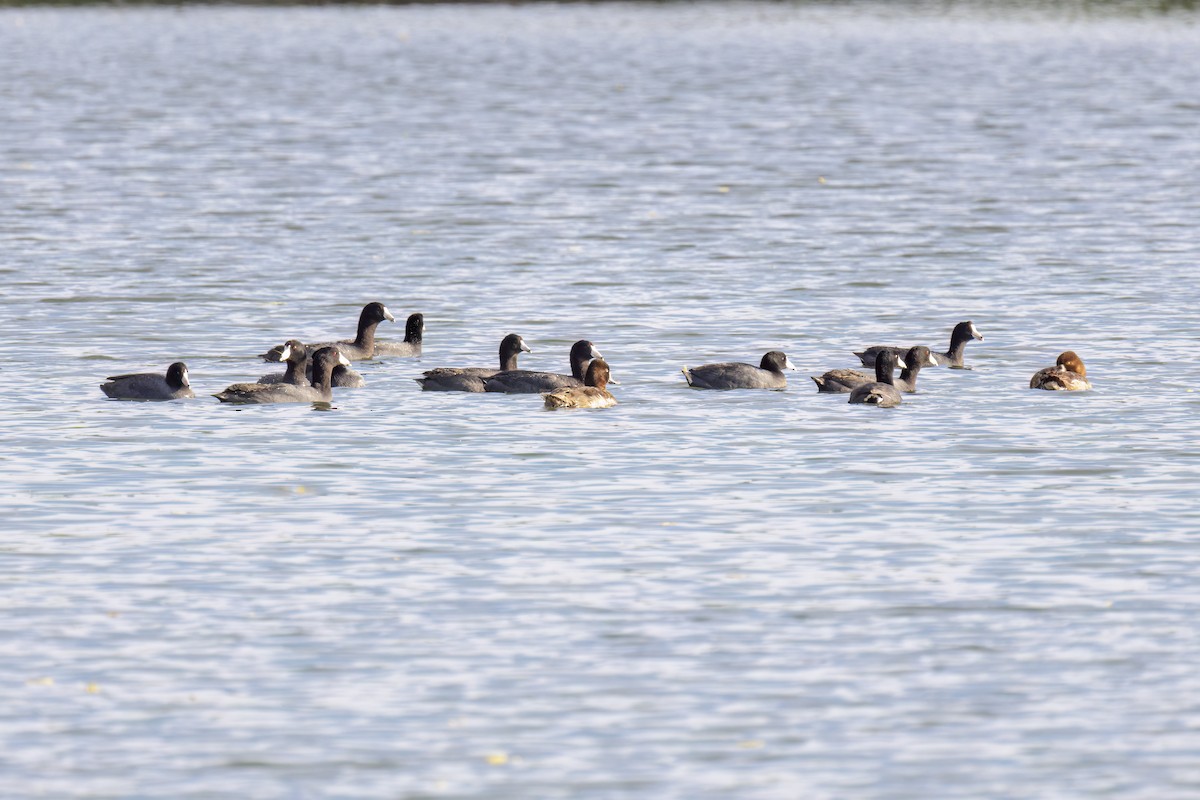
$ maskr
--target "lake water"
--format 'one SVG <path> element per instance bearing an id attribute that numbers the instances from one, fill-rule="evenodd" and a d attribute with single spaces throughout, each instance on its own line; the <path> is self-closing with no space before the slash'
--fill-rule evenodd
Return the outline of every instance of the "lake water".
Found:
<path id="1" fill-rule="evenodd" d="M 1194 14 L 1096 16 L 882 5 L 674 4 L 287 9 L 4 10 L 0 15 L 0 509 L 6 524 L 0 555 L 0 776 L 5 798 L 666 798 L 1195 797 L 1200 793 L 1200 440 L 1196 310 L 1200 303 L 1200 27 Z M 207 395 L 268 370 L 254 355 L 284 340 L 350 337 L 359 308 L 371 299 L 428 317 L 425 356 L 362 364 L 368 388 L 337 392 L 334 406 L 224 407 Z M 571 341 L 593 339 L 622 383 L 610 411 L 544 412 L 537 397 L 422 393 L 411 378 L 431 366 L 492 365 L 500 337 L 515 330 L 529 342 L 525 367 L 564 370 Z M 860 344 L 946 344 L 951 326 L 970 318 L 987 338 L 966 348 L 970 370 L 929 369 L 901 408 L 880 411 L 816 393 L 808 376 L 853 364 Z M 685 387 L 679 366 L 758 357 L 781 348 L 799 368 L 786 392 L 703 393 Z M 199 399 L 162 405 L 107 401 L 97 387 L 106 375 L 165 368 L 186 361 Z M 1068 348 L 1083 356 L 1096 390 L 1078 395 L 1027 390 L 1029 376 Z"/>

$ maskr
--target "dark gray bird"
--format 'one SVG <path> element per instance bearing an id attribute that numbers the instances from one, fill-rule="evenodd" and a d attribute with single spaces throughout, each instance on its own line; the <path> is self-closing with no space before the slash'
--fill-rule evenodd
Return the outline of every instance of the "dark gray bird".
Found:
<path id="1" fill-rule="evenodd" d="M 414 379 L 426 391 L 453 391 L 481 393 L 485 391 L 485 383 L 487 379 L 501 372 L 517 369 L 518 356 L 522 352 L 532 352 L 519 334 L 511 333 L 502 338 L 499 348 L 499 369 L 481 368 L 440 368 L 426 371 L 423 376 Z"/>
<path id="2" fill-rule="evenodd" d="M 781 390 L 786 388 L 787 382 L 784 370 L 795 370 L 796 368 L 782 351 L 770 351 L 763 356 L 758 367 L 746 363 L 728 362 L 703 365 L 695 368 L 683 367 L 682 371 L 688 384 L 693 388 L 726 390 L 731 389 L 764 389 Z"/>
<path id="3" fill-rule="evenodd" d="M 154 373 L 139 373 L 107 377 L 107 383 L 101 384 L 100 388 L 110 398 L 128 400 L 161 401 L 190 398 L 195 396 L 191 388 L 187 367 L 183 362 L 175 362 L 169 366 L 165 375 Z"/>
<path id="4" fill-rule="evenodd" d="M 952 331 L 949 350 L 945 353 L 936 353 L 932 354 L 938 365 L 956 368 L 964 368 L 964 353 L 966 344 L 975 339 L 983 341 L 984 337 L 971 321 L 964 321 L 957 324 Z M 884 349 L 892 350 L 898 358 L 902 358 L 908 349 L 890 346 L 872 346 L 861 352 L 855 352 L 864 366 L 870 367 L 874 365 L 877 354 Z"/>

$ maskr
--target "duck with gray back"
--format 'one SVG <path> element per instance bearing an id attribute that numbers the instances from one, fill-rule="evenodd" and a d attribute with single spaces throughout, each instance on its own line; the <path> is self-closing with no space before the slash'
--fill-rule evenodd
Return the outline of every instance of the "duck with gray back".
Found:
<path id="1" fill-rule="evenodd" d="M 336 347 L 325 347 L 318 350 L 312 357 L 313 380 L 308 386 L 285 383 L 264 384 L 260 383 L 233 384 L 214 396 L 223 402 L 237 404 L 260 404 L 302 402 L 330 402 L 332 398 L 332 374 L 335 366 L 350 364 Z"/>
<path id="2" fill-rule="evenodd" d="M 902 401 L 901 395 L 894 385 L 894 370 L 897 365 L 904 365 L 904 361 L 896 357 L 895 353 L 889 349 L 881 352 L 875 361 L 876 381 L 858 386 L 851 391 L 848 402 L 852 404 L 869 404 L 881 407 L 892 407 L 900 405 Z"/>
<path id="3" fill-rule="evenodd" d="M 971 321 L 964 321 L 957 324 L 952 331 L 949 350 L 944 353 L 933 352 L 932 356 L 937 365 L 961 369 L 970 369 L 964 366 L 964 356 L 966 344 L 973 340 L 984 340 L 983 336 Z M 909 349 L 891 346 L 873 346 L 854 354 L 859 357 L 863 365 L 869 367 L 874 366 L 876 357 L 879 352 L 886 349 L 891 350 L 897 357 L 902 359 Z"/>
<path id="4" fill-rule="evenodd" d="M 682 371 L 689 386 L 699 389 L 727 390 L 736 389 L 758 389 L 779 390 L 786 389 L 787 381 L 784 371 L 797 369 L 782 351 L 770 351 L 763 356 L 758 367 L 746 363 L 734 362 L 726 362 L 703 365 L 693 368 L 683 367 Z"/>
<path id="5" fill-rule="evenodd" d="M 521 352 L 532 352 L 520 335 L 511 332 L 502 339 L 499 348 L 499 369 L 483 368 L 439 368 L 426 371 L 423 376 L 414 379 L 425 391 L 451 391 L 481 393 L 485 391 L 485 381 L 498 373 L 517 369 L 518 357 Z"/>
<path id="6" fill-rule="evenodd" d="M 588 365 L 583 386 L 561 388 L 543 395 L 546 409 L 571 408 L 607 408 L 617 405 L 616 399 L 606 388 L 609 381 L 609 367 L 602 358 L 593 358 Z"/>
<path id="7" fill-rule="evenodd" d="M 542 393 L 565 387 L 582 387 L 584 383 L 584 371 L 590 360 L 602 358 L 601 354 L 589 340 L 578 340 L 572 347 L 569 354 L 571 375 L 548 372 L 521 370 L 506 371 L 492 376 L 485 383 L 486 391 L 502 393 Z"/>
<path id="8" fill-rule="evenodd" d="M 394 322 L 395 318 L 382 303 L 372 302 L 364 306 L 359 316 L 356 339 L 307 345 L 310 357 L 318 350 L 327 347 L 336 347 L 343 358 L 349 361 L 368 360 L 373 358 L 375 353 L 375 334 L 378 324 L 385 320 Z M 281 362 L 282 346 L 278 346 L 261 355 L 266 362 Z"/>
<path id="9" fill-rule="evenodd" d="M 1030 388 L 1057 391 L 1083 391 L 1090 390 L 1092 386 L 1086 375 L 1086 368 L 1080 357 L 1073 351 L 1065 351 L 1058 356 L 1055 366 L 1042 369 L 1033 375 L 1030 382 Z"/>
<path id="10" fill-rule="evenodd" d="M 111 376 L 100 387 L 109 398 L 124 400 L 163 401 L 190 398 L 195 396 L 190 384 L 187 367 L 182 361 L 170 364 L 165 375 L 154 373 L 140 373 Z"/>
<path id="11" fill-rule="evenodd" d="M 375 341 L 375 357 L 387 356 L 402 357 L 419 357 L 422 353 L 424 326 L 424 318 L 422 313 L 414 313 L 407 317 L 405 335 L 403 342 Z"/>

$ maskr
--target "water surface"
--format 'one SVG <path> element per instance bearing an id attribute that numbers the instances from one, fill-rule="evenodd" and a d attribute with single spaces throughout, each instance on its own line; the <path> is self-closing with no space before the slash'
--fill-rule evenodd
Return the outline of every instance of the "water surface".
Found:
<path id="1" fill-rule="evenodd" d="M 687 798 L 1194 797 L 1200 788 L 1197 484 L 1200 474 L 1196 347 L 1200 36 L 1193 17 L 899 12 L 895 6 L 692 5 L 3 11 L 0 15 L 0 510 L 3 514 L 0 725 L 6 797 Z M 364 364 L 368 388 L 338 393 L 333 407 L 224 408 L 207 394 L 267 371 L 253 356 L 284 340 L 350 336 L 360 306 L 374 299 L 428 317 L 425 356 Z M 423 394 L 411 378 L 427 367 L 492 364 L 499 338 L 513 330 L 532 345 L 525 366 L 564 370 L 571 341 L 592 338 L 621 379 L 616 409 L 545 413 L 536 397 Z M 968 370 L 922 372 L 920 392 L 890 413 L 815 394 L 808 375 L 855 363 L 850 351 L 871 343 L 946 345 L 951 326 L 966 318 L 987 336 L 967 348 Z M 782 348 L 800 368 L 786 393 L 704 393 L 685 388 L 679 366 L 758 357 Z M 186 360 L 200 400 L 162 405 L 110 402 L 97 389 L 105 375 L 162 368 Z M 1079 351 L 1097 388 L 1083 395 L 1029 392 L 1028 377 L 1066 348 Z"/>

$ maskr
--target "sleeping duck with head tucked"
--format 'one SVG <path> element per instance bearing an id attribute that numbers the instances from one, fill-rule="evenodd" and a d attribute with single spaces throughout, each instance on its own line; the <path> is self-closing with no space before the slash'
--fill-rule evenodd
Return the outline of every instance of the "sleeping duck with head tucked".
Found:
<path id="1" fill-rule="evenodd" d="M 1042 369 L 1033 375 L 1030 382 L 1030 389 L 1069 391 L 1091 390 L 1092 386 L 1086 376 L 1086 368 L 1080 357 L 1074 351 L 1066 351 L 1058 356 L 1055 366 Z"/>
<path id="2" fill-rule="evenodd" d="M 610 371 L 606 362 L 601 358 L 595 358 L 590 361 L 585 374 L 583 386 L 568 386 L 543 394 L 546 409 L 569 408 L 608 408 L 616 405 L 617 401 L 606 388 L 610 378 Z"/>

